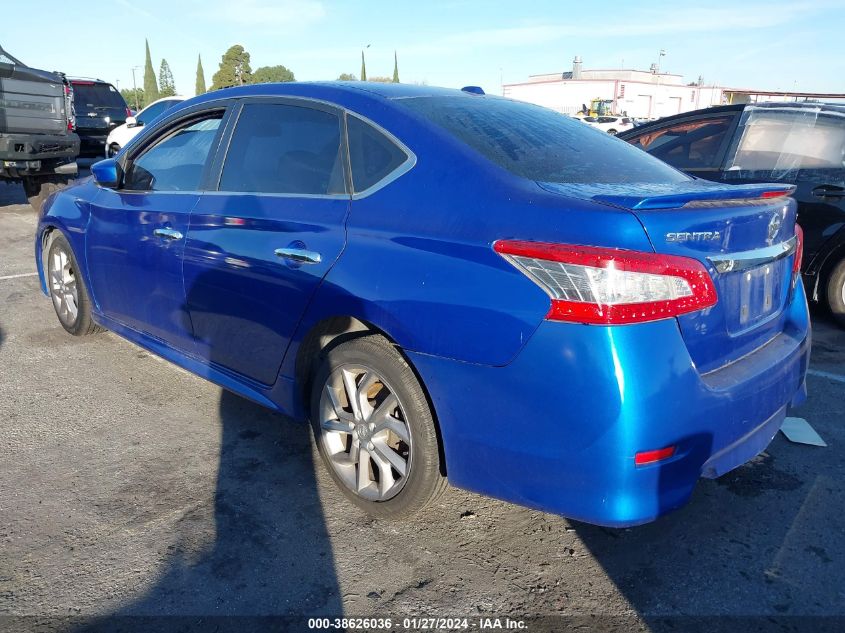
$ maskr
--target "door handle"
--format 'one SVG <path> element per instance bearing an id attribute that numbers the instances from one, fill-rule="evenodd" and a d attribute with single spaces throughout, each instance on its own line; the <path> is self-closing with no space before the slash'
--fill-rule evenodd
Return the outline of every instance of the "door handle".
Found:
<path id="1" fill-rule="evenodd" d="M 182 233 L 176 230 L 164 228 L 158 228 L 153 231 L 154 236 L 170 240 L 178 240 L 182 239 L 183 235 Z"/>
<path id="2" fill-rule="evenodd" d="M 299 248 L 277 248 L 274 252 L 277 257 L 301 264 L 316 264 L 320 263 L 322 259 L 321 254 L 317 252 Z"/>
<path id="3" fill-rule="evenodd" d="M 812 194 L 817 197 L 841 198 L 845 197 L 845 188 L 832 185 L 822 185 L 812 189 Z"/>

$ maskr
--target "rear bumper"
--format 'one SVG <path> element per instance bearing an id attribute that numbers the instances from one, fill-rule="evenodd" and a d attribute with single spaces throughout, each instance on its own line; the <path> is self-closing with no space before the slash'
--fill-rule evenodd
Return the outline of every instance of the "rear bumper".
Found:
<path id="1" fill-rule="evenodd" d="M 646 523 L 686 502 L 700 476 L 716 477 L 738 466 L 765 449 L 780 426 L 788 406 L 802 401 L 810 345 L 808 312 L 800 283 L 789 306 L 785 330 L 763 347 L 727 367 L 702 375 L 695 369 L 675 319 L 618 327 L 606 327 L 544 322 L 512 363 L 503 367 L 485 367 L 412 353 L 411 358 L 428 388 L 441 426 L 449 479 L 455 485 L 513 502 L 597 524 L 620 527 Z M 634 466 L 635 453 L 676 445 L 676 452 L 670 459 L 647 466 Z"/>
<path id="2" fill-rule="evenodd" d="M 58 167 L 72 162 L 79 152 L 80 142 L 78 135 L 72 133 L 59 135 L 25 134 L 0 134 L 0 175 L 8 177 L 16 177 L 55 173 Z"/>

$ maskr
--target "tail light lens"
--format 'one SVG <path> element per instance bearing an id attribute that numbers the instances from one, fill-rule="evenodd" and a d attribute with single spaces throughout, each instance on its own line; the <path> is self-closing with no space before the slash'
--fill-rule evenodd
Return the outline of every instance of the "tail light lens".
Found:
<path id="1" fill-rule="evenodd" d="M 130 108 L 127 106 L 125 109 L 125 113 L 127 118 L 131 116 L 132 116 L 132 114 Z"/>
<path id="2" fill-rule="evenodd" d="M 546 319 L 591 324 L 619 324 L 638 323 L 668 318 L 710 307 L 717 302 L 717 293 L 711 277 L 702 263 L 690 258 L 627 250 L 534 242 L 501 240 L 494 243 L 494 250 L 543 289 L 553 300 Z"/>
<path id="3" fill-rule="evenodd" d="M 797 278 L 800 273 L 803 257 L 803 243 L 804 239 L 802 227 L 796 223 L 795 228 L 796 244 L 796 248 L 793 261 L 793 281 Z"/>

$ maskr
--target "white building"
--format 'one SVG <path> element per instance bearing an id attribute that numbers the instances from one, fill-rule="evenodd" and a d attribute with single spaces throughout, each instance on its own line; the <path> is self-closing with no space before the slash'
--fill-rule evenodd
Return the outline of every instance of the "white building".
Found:
<path id="1" fill-rule="evenodd" d="M 639 118 L 653 119 L 716 105 L 744 102 L 845 98 L 844 94 L 828 94 L 762 91 L 693 84 L 685 84 L 681 75 L 660 72 L 654 63 L 649 71 L 618 69 L 583 70 L 580 57 L 574 57 L 572 72 L 529 76 L 528 81 L 503 85 L 503 96 L 544 106 L 565 114 L 573 115 L 594 99 L 611 100 L 613 113 Z"/>

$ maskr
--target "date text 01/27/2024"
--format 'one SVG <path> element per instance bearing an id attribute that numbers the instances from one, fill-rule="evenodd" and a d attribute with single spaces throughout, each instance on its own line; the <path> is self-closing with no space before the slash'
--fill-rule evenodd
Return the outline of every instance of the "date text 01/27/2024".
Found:
<path id="1" fill-rule="evenodd" d="M 487 617 L 475 619 L 465 618 L 423 617 L 403 618 L 402 629 L 409 631 L 436 630 L 522 630 L 526 629 L 526 623 L 522 620 L 507 618 Z M 389 618 L 309 618 L 308 623 L 308 628 L 314 630 L 324 629 L 351 630 L 359 629 L 364 630 L 394 630 L 394 621 Z"/>

